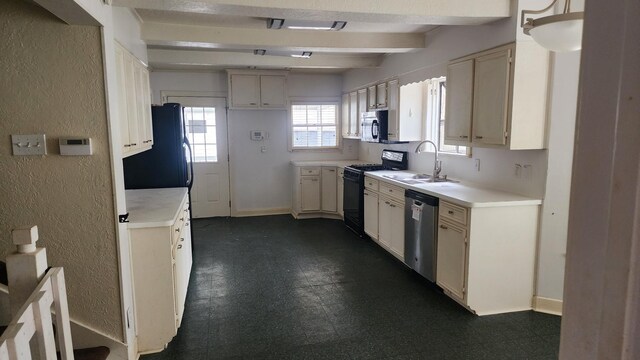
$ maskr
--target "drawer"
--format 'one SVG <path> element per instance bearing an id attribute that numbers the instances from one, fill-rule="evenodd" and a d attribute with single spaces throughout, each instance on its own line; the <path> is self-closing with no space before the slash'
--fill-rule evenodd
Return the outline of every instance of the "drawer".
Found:
<path id="1" fill-rule="evenodd" d="M 320 175 L 321 169 L 320 167 L 301 167 L 300 170 L 300 174 L 301 176 L 316 175 Z"/>
<path id="2" fill-rule="evenodd" d="M 375 179 L 369 177 L 365 177 L 365 188 L 375 191 L 378 191 L 379 185 L 379 181 Z"/>
<path id="3" fill-rule="evenodd" d="M 403 202 L 404 200 L 404 189 L 400 187 L 386 183 L 387 182 L 380 182 L 379 187 L 379 189 L 380 193 L 385 195 L 396 199 Z"/>
<path id="4" fill-rule="evenodd" d="M 442 218 L 450 220 L 466 226 L 467 222 L 468 209 L 442 201 L 441 201 L 439 205 L 439 214 Z"/>

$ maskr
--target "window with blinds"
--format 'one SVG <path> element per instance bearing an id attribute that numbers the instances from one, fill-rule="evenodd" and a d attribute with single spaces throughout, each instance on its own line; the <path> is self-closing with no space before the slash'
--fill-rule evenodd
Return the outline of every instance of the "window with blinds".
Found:
<path id="1" fill-rule="evenodd" d="M 323 103 L 305 104 L 297 103 L 291 105 L 292 145 L 292 149 L 306 149 L 337 148 L 338 107 L 338 103 Z"/>

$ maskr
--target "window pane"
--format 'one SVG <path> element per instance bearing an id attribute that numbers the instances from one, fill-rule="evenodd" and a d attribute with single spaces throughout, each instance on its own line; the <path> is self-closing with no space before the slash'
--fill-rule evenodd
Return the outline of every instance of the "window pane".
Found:
<path id="1" fill-rule="evenodd" d="M 333 127 L 329 126 L 327 127 L 323 127 L 322 130 L 322 146 L 336 146 L 337 142 L 336 133 L 336 128 L 334 125 Z"/>
<path id="2" fill-rule="evenodd" d="M 194 162 L 217 162 L 217 141 L 215 111 L 215 107 L 184 107 L 184 114 L 187 136 L 191 144 L 194 158 Z"/>
<path id="3" fill-rule="evenodd" d="M 335 125 L 336 123 L 336 112 L 337 106 L 333 105 L 322 105 L 322 121 L 321 121 L 323 125 Z"/>
<path id="4" fill-rule="evenodd" d="M 320 122 L 320 110 L 321 106 L 317 105 L 308 105 L 307 108 L 307 120 L 308 124 L 319 124 Z"/>
<path id="5" fill-rule="evenodd" d="M 333 104 L 312 104 L 302 105 L 299 104 L 291 106 L 293 146 L 297 148 L 310 148 L 333 147 L 337 147 L 337 105 Z"/>

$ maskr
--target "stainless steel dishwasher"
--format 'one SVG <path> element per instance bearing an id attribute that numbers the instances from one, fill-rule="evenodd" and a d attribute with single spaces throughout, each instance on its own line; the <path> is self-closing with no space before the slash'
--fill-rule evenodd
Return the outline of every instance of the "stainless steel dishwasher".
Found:
<path id="1" fill-rule="evenodd" d="M 430 281 L 435 282 L 436 278 L 437 242 L 438 198 L 411 190 L 405 190 L 405 241 L 404 260 L 407 265 L 426 278 Z"/>

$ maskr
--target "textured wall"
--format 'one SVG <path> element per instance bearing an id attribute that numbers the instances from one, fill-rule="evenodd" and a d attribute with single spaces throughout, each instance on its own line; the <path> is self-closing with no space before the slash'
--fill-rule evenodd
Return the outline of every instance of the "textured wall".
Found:
<path id="1" fill-rule="evenodd" d="M 0 259 L 12 251 L 10 231 L 14 227 L 27 224 L 38 224 L 41 238 L 40 245 L 47 248 L 50 265 L 64 267 L 67 280 L 67 288 L 72 318 L 114 338 L 122 339 L 122 332 L 113 203 L 100 34 L 100 29 L 95 27 L 67 26 L 41 8 L 19 0 L 0 1 L 0 153 Z M 46 133 L 48 156 L 15 157 L 11 155 L 10 134 L 25 134 Z M 94 155 L 89 157 L 65 157 L 58 155 L 57 141 L 60 136 L 87 136 L 93 139 Z"/>

